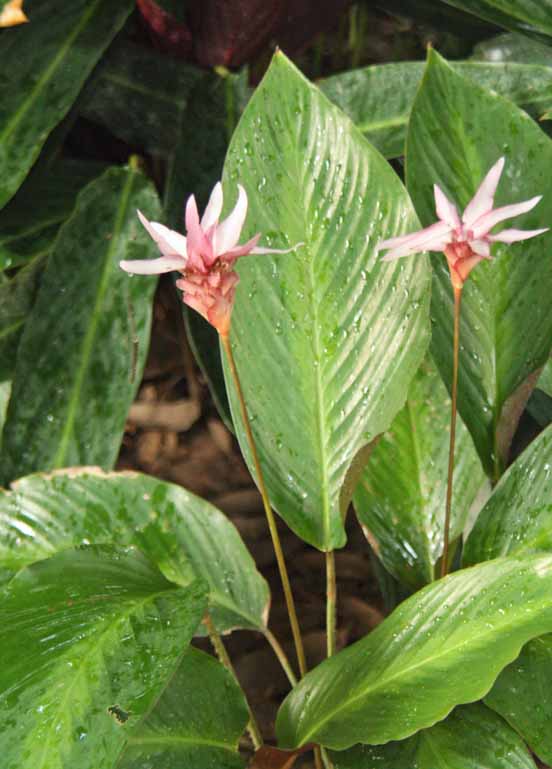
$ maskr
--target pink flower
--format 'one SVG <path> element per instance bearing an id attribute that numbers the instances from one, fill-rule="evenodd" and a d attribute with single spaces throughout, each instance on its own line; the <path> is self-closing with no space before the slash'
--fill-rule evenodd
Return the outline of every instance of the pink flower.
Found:
<path id="1" fill-rule="evenodd" d="M 243 245 L 237 245 L 246 218 L 248 202 L 246 193 L 242 186 L 238 185 L 238 200 L 234 209 L 226 219 L 219 224 L 223 203 L 222 187 L 219 181 L 215 186 L 200 222 L 195 196 L 189 198 L 186 206 L 185 221 L 187 232 L 185 236 L 157 222 L 151 222 L 138 210 L 138 215 L 143 225 L 157 245 L 163 256 L 152 260 L 121 261 L 120 266 L 127 272 L 137 274 L 159 274 L 174 271 L 180 272 L 183 276 L 175 283 L 183 292 L 183 301 L 198 312 L 223 335 L 228 335 L 236 287 L 239 277 L 233 267 L 239 257 L 251 254 L 288 253 L 296 247 L 284 250 L 257 247 L 261 235 L 257 234 Z"/>
<path id="2" fill-rule="evenodd" d="M 532 230 L 507 229 L 495 234 L 490 232 L 498 223 L 529 211 L 537 205 L 542 196 L 538 196 L 523 202 L 494 209 L 494 197 L 505 162 L 502 156 L 487 174 L 473 198 L 467 206 L 461 219 L 456 207 L 445 195 L 438 185 L 434 185 L 435 204 L 438 221 L 430 226 L 415 233 L 381 241 L 378 246 L 378 250 L 389 249 L 383 259 L 389 261 L 405 256 L 425 251 L 442 251 L 446 256 L 454 289 L 461 289 L 471 270 L 483 259 L 492 259 L 490 247 L 493 242 L 511 243 L 528 239 L 546 232 L 548 228 Z"/>

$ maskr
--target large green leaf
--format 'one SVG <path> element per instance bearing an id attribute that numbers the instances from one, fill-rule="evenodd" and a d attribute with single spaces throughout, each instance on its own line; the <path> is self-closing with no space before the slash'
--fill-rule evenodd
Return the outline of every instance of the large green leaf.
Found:
<path id="1" fill-rule="evenodd" d="M 467 541 L 463 553 L 463 561 L 466 566 L 506 555 L 522 556 L 528 553 L 543 551 L 552 552 L 552 424 L 539 435 L 509 469 L 495 488 L 493 493 L 480 513 Z"/>
<path id="2" fill-rule="evenodd" d="M 33 171 L 11 201 L 0 213 L 0 270 L 15 267 L 49 253 L 61 224 L 65 221 L 73 210 L 78 192 L 89 182 L 105 169 L 104 164 L 63 159 L 50 167 Z"/>
<path id="3" fill-rule="evenodd" d="M 178 670 L 153 711 L 130 737 L 124 758 L 118 766 L 122 769 L 173 769 L 180 767 L 187 769 L 242 769 L 244 762 L 236 752 L 238 740 L 243 733 L 249 718 L 247 707 L 242 693 L 231 674 L 212 657 L 195 649 L 190 649 L 184 656 Z"/>
<path id="4" fill-rule="evenodd" d="M 473 50 L 472 59 L 493 62 L 513 62 L 531 64 L 540 64 L 550 67 L 552 63 L 552 49 L 548 46 L 522 34 L 512 33 L 505 33 L 481 42 Z"/>
<path id="5" fill-rule="evenodd" d="M 425 259 L 392 264 L 383 262 L 375 252 L 381 235 L 390 236 L 418 227 L 408 197 L 394 173 L 345 116 L 296 70 L 283 54 L 278 53 L 246 109 L 233 138 L 225 166 L 227 205 L 235 199 L 237 182 L 244 185 L 251 199 L 245 236 L 263 232 L 263 242 L 279 247 L 301 243 L 293 253 L 274 257 L 252 257 L 239 262 L 240 282 L 233 319 L 232 341 L 273 505 L 297 534 L 325 551 L 345 544 L 343 516 L 353 490 L 356 475 L 352 466 L 360 451 L 386 429 L 406 398 L 407 389 L 425 351 L 428 331 L 428 269 Z M 244 455 L 252 467 L 233 386 L 227 375 L 234 424 Z"/>
<path id="6" fill-rule="evenodd" d="M 471 13 L 490 22 L 513 30 L 544 35 L 552 37 L 552 0 L 443 0 L 447 4 Z"/>
<path id="7" fill-rule="evenodd" d="M 552 287 L 551 232 L 523 243 L 492 248 L 496 259 L 478 265 L 463 289 L 458 407 L 464 421 L 471 433 L 487 473 L 496 481 L 506 467 L 511 439 L 521 413 L 534 385 L 538 370 L 548 358 L 552 344 L 552 315 L 549 310 Z M 506 158 L 506 164 L 496 198 L 496 206 L 528 199 L 548 189 L 547 165 L 552 162 L 552 142 L 526 115 L 509 102 L 479 87 L 455 73 L 435 52 L 430 52 L 426 73 L 412 110 L 407 145 L 407 178 L 409 190 L 424 226 L 436 220 L 432 186 L 436 183 L 462 208 L 467 204 L 488 170 L 503 154 Z M 449 273 L 443 255 L 434 255 L 434 281 L 432 299 L 432 353 L 446 382 L 450 386 L 452 366 L 453 302 Z M 552 196 L 546 195 L 534 211 L 513 221 L 512 225 L 530 229 L 548 225 L 552 217 Z"/>
<path id="8" fill-rule="evenodd" d="M 503 720 L 480 703 L 458 708 L 445 720 L 428 729 L 418 732 L 415 736 L 403 741 L 390 743 L 382 746 L 359 746 L 348 751 L 331 754 L 335 769 L 483 769 L 535 769 L 535 764 L 521 738 Z"/>
<path id="9" fill-rule="evenodd" d="M 170 580 L 186 586 L 193 573 L 209 584 L 212 618 L 219 631 L 225 632 L 237 626 L 262 630 L 266 627 L 269 601 L 268 588 L 233 525 L 216 508 L 180 487 L 137 473 L 106 474 L 84 468 L 58 472 L 50 476 L 35 475 L 19 480 L 12 491 L 0 492 L 0 580 L 26 565 L 83 542 L 137 544 Z"/>
<path id="10" fill-rule="evenodd" d="M 0 207 L 6 203 L 16 191 L 32 166 L 49 134 L 65 115 L 75 100 L 82 86 L 103 52 L 123 24 L 133 7 L 133 0 L 72 0 L 69 4 L 63 0 L 28 0 L 26 9 L 33 22 L 4 33 L 0 42 L 0 69 L 9 81 L 9 87 L 4 87 L 0 107 Z"/>
<path id="11" fill-rule="evenodd" d="M 39 257 L 23 268 L 13 277 L 0 284 L 0 381 L 11 379 L 15 370 L 17 350 L 26 319 L 29 314 L 36 296 L 44 267 L 45 257 Z"/>
<path id="12" fill-rule="evenodd" d="M 537 386 L 550 397 L 552 397 L 552 359 L 550 359 L 545 366 L 538 380 Z"/>
<path id="13" fill-rule="evenodd" d="M 435 565 L 442 554 L 449 442 L 450 401 L 445 388 L 433 365 L 427 361 L 412 382 L 405 406 L 373 451 L 364 469 L 353 498 L 356 512 L 372 548 L 392 575 L 415 590 L 435 579 Z M 459 422 L 456 445 L 451 530 L 451 540 L 461 535 L 471 504 L 484 481 L 484 474 L 468 430 Z"/>
<path id="14" fill-rule="evenodd" d="M 26 568 L 15 577 L 0 597 L 1 627 L 0 631 L 2 707 L 0 711 L 0 744 L 4 765 L 21 769 L 49 769 L 113 767 L 135 725 L 149 712 L 173 673 L 205 609 L 205 589 L 199 581 L 182 589 L 167 581 L 147 559 L 134 549 L 87 546 L 64 552 Z"/>
<path id="15" fill-rule="evenodd" d="M 348 114 L 363 133 L 388 158 L 404 155 L 404 146 L 410 112 L 423 75 L 424 67 L 423 62 L 401 62 L 372 66 L 332 76 L 321 82 L 320 87 L 326 95 Z M 552 70 L 543 64 L 497 63 L 470 62 L 452 62 L 451 67 L 459 74 L 512 100 L 538 119 L 552 107 Z"/>
<path id="16" fill-rule="evenodd" d="M 36 470 L 45 470 L 72 465 L 98 464 L 110 468 L 116 459 L 128 409 L 138 386 L 148 344 L 152 298 L 156 282 L 150 278 L 130 277 L 119 268 L 119 260 L 153 255 L 156 247 L 137 219 L 136 209 L 141 208 L 157 219 L 159 204 L 153 186 L 143 175 L 131 169 L 112 169 L 86 187 L 79 196 L 74 213 L 61 229 L 41 282 L 40 289 L 21 339 L 4 437 L 1 474 L 4 482 Z"/>
<path id="17" fill-rule="evenodd" d="M 552 763 L 552 734 L 550 728 L 552 717 L 552 635 L 547 635 L 532 641 L 524 647 L 519 657 L 510 665 L 503 670 L 485 700 L 488 705 L 499 713 L 519 732 L 539 758 L 548 764 Z"/>
<path id="18" fill-rule="evenodd" d="M 517 657 L 522 646 L 532 638 L 552 631 L 552 555 L 500 559 L 458 572 L 428 586 L 405 601 L 368 636 L 329 659 L 307 674 L 280 707 L 277 722 L 277 734 L 282 747 L 294 748 L 313 740 L 340 751 L 359 742 L 374 744 L 403 739 L 443 719 L 454 706 L 478 700 L 489 691 L 500 671 Z"/>

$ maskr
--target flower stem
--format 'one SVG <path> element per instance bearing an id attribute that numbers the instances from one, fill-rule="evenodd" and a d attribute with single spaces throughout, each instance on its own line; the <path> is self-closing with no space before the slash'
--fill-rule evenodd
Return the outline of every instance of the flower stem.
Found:
<path id="1" fill-rule="evenodd" d="M 266 639 L 272 648 L 292 687 L 294 687 L 297 683 L 297 679 L 285 652 L 277 639 L 269 629 L 267 628 L 264 633 Z"/>
<path id="2" fill-rule="evenodd" d="M 327 657 L 331 657 L 335 654 L 336 644 L 336 598 L 337 589 L 336 584 L 335 557 L 333 551 L 327 551 L 326 554 L 326 619 L 327 641 Z"/>
<path id="3" fill-rule="evenodd" d="M 221 343 L 226 354 L 239 402 L 243 422 L 256 473 L 257 481 L 261 495 L 276 557 L 284 593 L 295 646 L 300 673 L 303 677 L 307 670 L 304 650 L 294 601 L 286 565 L 274 515 L 272 511 L 255 441 L 252 432 L 240 380 L 228 335 L 220 334 Z"/>
<path id="4" fill-rule="evenodd" d="M 462 289 L 454 286 L 454 328 L 453 351 L 453 368 L 450 434 L 448 469 L 444 531 L 443 553 L 441 564 L 441 577 L 445 577 L 448 572 L 449 548 L 453 482 L 457 407 L 457 396 L 459 349 L 460 315 Z"/>
<path id="5" fill-rule="evenodd" d="M 212 621 L 211 616 L 207 613 L 203 620 L 207 630 L 209 637 L 218 659 L 231 674 L 236 682 L 240 686 L 235 670 L 222 640 Z M 246 700 L 249 716 L 248 731 L 255 750 L 258 750 L 263 744 L 263 739 L 258 724 L 246 698 Z"/>

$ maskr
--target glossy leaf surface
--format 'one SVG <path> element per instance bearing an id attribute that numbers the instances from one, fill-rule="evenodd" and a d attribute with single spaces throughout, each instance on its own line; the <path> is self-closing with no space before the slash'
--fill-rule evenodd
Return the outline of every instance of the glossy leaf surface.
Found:
<path id="1" fill-rule="evenodd" d="M 552 38 L 552 0 L 444 0 L 447 4 L 476 15 L 490 22 L 506 28 L 523 32 L 541 33 Z"/>
<path id="2" fill-rule="evenodd" d="M 403 155 L 409 116 L 424 70 L 423 62 L 401 62 L 372 66 L 335 75 L 320 82 L 321 90 L 334 102 L 347 113 L 364 134 L 385 156 L 390 158 Z M 486 63 L 469 61 L 450 63 L 453 70 L 464 77 L 486 88 L 491 89 L 515 102 L 535 118 L 539 118 L 552 107 L 551 87 L 552 83 L 552 70 L 544 64 L 518 63 Z"/>
<path id="3" fill-rule="evenodd" d="M 529 446 L 508 470 L 496 487 L 480 514 L 466 542 L 463 554 L 464 565 L 470 565 L 505 555 L 523 555 L 540 551 L 552 552 L 552 426 L 548 426 Z"/>
<path id="4" fill-rule="evenodd" d="M 0 69 L 9 79 L 9 88 L 4 89 L 0 107 L 0 208 L 4 205 L 17 190 L 33 164 L 52 129 L 59 123 L 71 107 L 84 83 L 105 49 L 124 23 L 134 4 L 131 0 L 73 0 L 69 4 L 63 0 L 29 0 L 25 8 L 32 21 L 2 35 L 0 43 Z"/>
<path id="5" fill-rule="evenodd" d="M 374 252 L 380 238 L 418 227 L 407 196 L 396 176 L 347 118 L 302 76 L 280 52 L 245 111 L 231 143 L 224 174 L 227 203 L 234 202 L 238 181 L 249 191 L 250 207 L 243 238 L 262 232 L 262 243 L 280 248 L 302 243 L 291 255 L 243 258 L 239 265 L 240 277 L 231 337 L 273 506 L 300 537 L 323 550 L 345 544 L 343 516 L 354 487 L 344 489 L 344 482 L 359 451 L 385 430 L 404 402 L 410 381 L 422 358 L 427 342 L 428 267 L 424 259 L 396 264 L 383 263 Z M 234 424 L 242 450 L 252 467 L 232 384 L 227 375 Z"/>
<path id="6" fill-rule="evenodd" d="M 416 590 L 436 578 L 435 566 L 442 553 L 449 442 L 450 401 L 446 389 L 432 363 L 426 362 L 412 381 L 406 404 L 374 449 L 364 469 L 353 498 L 355 510 L 372 548 L 387 569 L 395 578 Z M 461 536 L 472 501 L 484 482 L 484 475 L 470 435 L 459 420 L 456 444 L 451 527 L 451 541 Z"/>
<path id="7" fill-rule="evenodd" d="M 8 579 L 11 573 L 35 561 L 82 542 L 135 544 L 155 562 L 168 579 L 185 586 L 195 574 L 209 584 L 212 618 L 219 631 L 225 632 L 235 627 L 265 628 L 269 603 L 268 588 L 234 527 L 224 515 L 211 505 L 178 486 L 138 473 L 105 474 L 84 468 L 44 476 L 36 475 L 19 480 L 12 491 L 0 492 L 0 579 Z"/>
<path id="8" fill-rule="evenodd" d="M 340 652 L 307 674 L 286 699 L 280 709 L 277 721 L 277 734 L 282 747 L 295 747 L 313 740 L 340 751 L 359 742 L 374 744 L 403 739 L 444 719 L 454 706 L 479 700 L 489 691 L 499 672 L 518 655 L 522 646 L 531 639 L 552 630 L 552 555 L 500 559 L 458 572 L 423 589 L 404 602 L 365 638 Z"/>
<path id="9" fill-rule="evenodd" d="M 129 169 L 112 169 L 86 187 L 79 196 L 75 210 L 60 232 L 42 279 L 39 291 L 20 343 L 9 411 L 4 433 L 2 472 L 4 483 L 32 471 L 53 469 L 73 465 L 97 464 L 109 469 L 116 459 L 128 410 L 138 386 L 148 346 L 154 280 L 148 277 L 130 277 L 119 268 L 119 260 L 153 256 L 157 248 L 136 217 L 137 207 L 153 214 L 160 211 L 153 185 L 141 174 Z"/>
<path id="10" fill-rule="evenodd" d="M 552 397 L 552 359 L 547 362 L 538 380 L 537 386 L 550 397 Z"/>
<path id="11" fill-rule="evenodd" d="M 153 705 L 173 673 L 203 614 L 206 603 L 204 586 L 197 581 L 182 589 L 167 581 L 151 562 L 134 549 L 89 546 L 64 552 L 26 568 L 15 577 L 0 596 L 2 668 L 0 678 L 3 705 L 0 717 L 0 746 L 6 767 L 61 769 L 69 764 L 84 769 L 114 766 L 128 735 Z"/>
<path id="12" fill-rule="evenodd" d="M 15 370 L 17 350 L 26 319 L 30 312 L 37 293 L 45 262 L 45 257 L 40 257 L 23 268 L 13 277 L 0 284 L 0 381 L 12 378 Z"/>
<path id="13" fill-rule="evenodd" d="M 552 315 L 549 310 L 552 287 L 551 233 L 509 246 L 493 246 L 494 259 L 478 265 L 464 286 L 462 303 L 458 408 L 470 432 L 487 473 L 496 481 L 505 469 L 511 440 L 521 413 L 535 383 L 536 373 L 548 358 L 552 344 Z M 486 173 L 502 155 L 506 162 L 495 200 L 495 206 L 518 202 L 542 193 L 545 197 L 534 210 L 509 222 L 506 226 L 531 229 L 547 226 L 552 218 L 552 196 L 548 194 L 549 184 L 545 169 L 552 160 L 552 142 L 526 115 L 509 102 L 484 90 L 458 75 L 435 52 L 430 52 L 426 73 L 412 110 L 407 145 L 407 180 L 409 189 L 423 224 L 428 225 L 436 220 L 433 186 L 436 182 L 462 210 L 472 197 Z M 450 388 L 452 366 L 453 302 L 449 275 L 443 255 L 435 254 L 432 300 L 432 355 Z"/>
<path id="14" fill-rule="evenodd" d="M 482 769 L 535 769 L 535 764 L 521 738 L 500 717 L 482 705 L 477 703 L 455 709 L 449 717 L 429 729 L 423 730 L 407 740 L 376 746 L 359 746 L 344 752 L 331 754 L 335 769 L 437 769 Z"/>
<path id="15" fill-rule="evenodd" d="M 122 769 L 175 769 L 179 766 L 191 769 L 241 769 L 245 763 L 237 753 L 238 742 L 248 722 L 248 713 L 243 694 L 229 672 L 214 658 L 198 650 L 191 648 L 185 654 L 175 674 L 153 710 L 131 735 L 123 758 L 118 766 Z"/>

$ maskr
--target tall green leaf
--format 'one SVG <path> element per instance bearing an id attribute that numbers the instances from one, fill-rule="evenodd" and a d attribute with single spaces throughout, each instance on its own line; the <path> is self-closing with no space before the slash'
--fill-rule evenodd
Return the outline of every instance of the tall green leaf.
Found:
<path id="1" fill-rule="evenodd" d="M 541 34 L 552 37 L 552 0 L 443 0 L 446 4 L 471 13 L 490 22 L 512 30 L 516 30 L 527 33 Z"/>
<path id="2" fill-rule="evenodd" d="M 119 766 L 123 769 L 136 769 L 140 767 L 154 767 L 158 769 L 174 769 L 181 767 L 188 769 L 243 769 L 244 761 L 237 753 L 237 744 L 248 722 L 248 711 L 242 692 L 229 672 L 212 657 L 195 649 L 189 649 L 184 656 L 176 673 L 152 712 L 129 738 L 127 749 Z"/>
<path id="3" fill-rule="evenodd" d="M 519 657 L 510 665 L 503 670 L 485 700 L 486 704 L 500 714 L 519 732 L 539 758 L 547 764 L 552 763 L 552 735 L 550 729 L 552 717 L 552 635 L 547 635 L 532 641 L 524 647 Z"/>
<path id="4" fill-rule="evenodd" d="M 552 397 L 552 359 L 550 359 L 545 366 L 538 380 L 537 384 L 539 389 L 546 393 L 550 397 Z"/>
<path id="5" fill-rule="evenodd" d="M 479 265 L 465 285 L 462 304 L 460 364 L 458 406 L 464 422 L 470 431 L 487 473 L 496 481 L 502 473 L 508 458 L 510 443 L 520 415 L 535 383 L 538 370 L 549 356 L 552 343 L 552 315 L 549 310 L 552 287 L 552 261 L 549 257 L 552 233 L 522 243 L 492 248 L 496 259 Z M 462 208 L 467 204 L 488 170 L 503 154 L 506 158 L 506 164 L 496 198 L 496 206 L 528 199 L 549 189 L 546 167 L 552 162 L 552 142 L 526 115 L 504 99 L 477 86 L 457 74 L 435 52 L 431 50 L 425 75 L 412 110 L 407 143 L 407 183 L 421 220 L 426 225 L 436 220 L 432 186 L 436 183 Z M 453 301 L 449 274 L 442 254 L 434 256 L 434 281 L 432 297 L 432 353 L 446 382 L 450 386 L 452 366 Z M 530 229 L 548 225 L 552 217 L 552 196 L 546 196 L 530 214 L 515 219 L 512 225 Z"/>
<path id="6" fill-rule="evenodd" d="M 486 707 L 478 703 L 457 708 L 448 718 L 429 729 L 423 730 L 407 740 L 379 746 L 359 746 L 348 751 L 331 754 L 335 769 L 479 769 L 535 769 L 535 764 L 521 738 L 499 717 Z"/>
<path id="7" fill-rule="evenodd" d="M 159 204 L 152 184 L 141 174 L 131 169 L 111 169 L 84 189 L 79 196 L 74 213 L 60 231 L 41 282 L 40 289 L 20 342 L 2 453 L 2 475 L 4 482 L 36 470 L 47 470 L 72 465 L 98 464 L 109 469 L 116 459 L 128 409 L 138 386 L 148 344 L 152 298 L 156 283 L 150 278 L 130 277 L 119 268 L 119 260 L 153 255 L 155 246 L 137 219 L 136 208 L 144 209 L 157 219 Z"/>
<path id="8" fill-rule="evenodd" d="M 50 476 L 35 475 L 18 480 L 12 491 L 0 492 L 0 581 L 8 579 L 13 572 L 33 562 L 83 542 L 135 544 L 159 567 L 166 577 L 185 586 L 195 574 L 209 584 L 212 619 L 221 633 L 237 627 L 265 630 L 270 599 L 268 588 L 233 525 L 216 508 L 180 487 L 137 473 L 105 473 L 84 469 L 65 470 Z"/>
<path id="9" fill-rule="evenodd" d="M 0 596 L 1 627 L 0 631 L 2 707 L 0 711 L 0 747 L 5 765 L 26 769 L 63 769 L 68 766 L 90 769 L 114 767 L 129 734 L 152 707 L 175 670 L 205 609 L 205 589 L 198 581 L 183 589 L 167 581 L 145 557 L 132 549 L 87 546 L 76 550 L 69 550 L 28 567 L 13 579 Z"/>
<path id="10" fill-rule="evenodd" d="M 361 450 L 386 429 L 406 398 L 408 385 L 421 360 L 427 344 L 428 270 L 425 259 L 393 264 L 382 262 L 375 252 L 379 239 L 418 227 L 407 196 L 395 174 L 346 117 L 309 83 L 281 53 L 276 54 L 267 74 L 248 105 L 234 135 L 226 161 L 224 174 L 227 205 L 235 199 L 237 182 L 244 185 L 251 201 L 244 237 L 263 232 L 263 243 L 281 247 L 302 243 L 293 253 L 276 257 L 263 256 L 240 260 L 240 282 L 233 319 L 232 341 L 273 505 L 299 536 L 325 551 L 345 543 L 343 516 L 354 487 L 356 467 L 352 467 Z M 252 465 L 231 379 L 226 376 L 236 432 L 247 461 Z"/>
<path id="11" fill-rule="evenodd" d="M 24 267 L 13 277 L 0 284 L 0 381 L 11 380 L 15 370 L 17 350 L 26 320 L 30 312 L 36 297 L 46 258 L 40 256 Z"/>
<path id="12" fill-rule="evenodd" d="M 410 112 L 424 72 L 424 64 L 420 62 L 401 62 L 372 66 L 335 75 L 320 82 L 321 90 L 335 103 L 347 113 L 367 138 L 388 158 L 404 155 L 404 146 Z M 515 102 L 533 116 L 538 119 L 552 107 L 551 87 L 552 83 L 552 69 L 543 63 L 485 63 L 468 61 L 450 63 L 455 72 L 484 87 L 491 89 Z"/>
<path id="13" fill-rule="evenodd" d="M 481 511 L 466 543 L 463 554 L 464 565 L 471 565 L 505 555 L 522 556 L 529 553 L 541 551 L 552 552 L 552 424 L 538 436 L 508 470 Z"/>
<path id="14" fill-rule="evenodd" d="M 518 655 L 522 646 L 531 639 L 552 630 L 552 555 L 500 559 L 458 572 L 428 586 L 405 601 L 368 636 L 329 659 L 307 674 L 280 707 L 276 726 L 280 746 L 294 748 L 312 741 L 340 750 L 359 742 L 374 744 L 403 739 L 442 720 L 456 705 L 478 700 L 488 692 L 500 671 Z"/>
<path id="15" fill-rule="evenodd" d="M 450 401 L 444 385 L 431 363 L 426 362 L 412 382 L 406 403 L 372 453 L 364 469 L 353 499 L 356 512 L 372 548 L 392 575 L 415 590 L 435 579 L 435 566 L 442 553 L 449 442 Z M 459 423 L 456 446 L 451 529 L 451 540 L 461 536 L 471 504 L 484 481 L 481 465 L 470 436 L 463 424 Z"/>
<path id="16" fill-rule="evenodd" d="M 33 22 L 8 31 L 0 40 L 0 69 L 9 80 L 9 87 L 3 89 L 3 96 L 0 101 L 0 208 L 4 205 L 15 193 L 32 166 L 52 129 L 61 121 L 75 100 L 84 83 L 104 51 L 123 24 L 133 7 L 133 0 L 72 0 L 69 4 L 63 0 L 28 0 L 26 9 Z"/>

